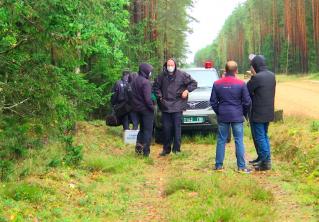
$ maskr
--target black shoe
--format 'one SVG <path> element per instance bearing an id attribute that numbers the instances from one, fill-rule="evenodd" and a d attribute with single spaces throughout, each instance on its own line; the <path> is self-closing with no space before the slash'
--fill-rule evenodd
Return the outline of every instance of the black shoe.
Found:
<path id="1" fill-rule="evenodd" d="M 260 160 L 258 157 L 257 159 L 249 161 L 249 164 L 253 164 L 259 162 Z"/>
<path id="2" fill-rule="evenodd" d="M 143 145 L 138 143 L 137 145 L 136 143 L 135 150 L 136 154 L 138 155 L 142 155 L 143 153 Z"/>
<path id="3" fill-rule="evenodd" d="M 180 150 L 173 150 L 172 152 L 175 154 L 177 154 L 181 152 Z"/>
<path id="4" fill-rule="evenodd" d="M 262 164 L 262 161 L 257 161 L 259 162 L 256 162 L 251 165 L 255 166 L 253 167 L 258 166 Z"/>
<path id="5" fill-rule="evenodd" d="M 213 169 L 214 171 L 219 172 L 223 172 L 224 171 L 224 167 L 222 166 L 216 167 L 216 165 Z"/>
<path id="6" fill-rule="evenodd" d="M 255 170 L 258 171 L 264 171 L 271 170 L 271 163 L 270 161 L 264 162 L 264 161 L 259 164 L 254 166 Z"/>
<path id="7" fill-rule="evenodd" d="M 161 156 L 166 156 L 170 153 L 168 153 L 164 151 L 163 151 L 158 155 Z"/>

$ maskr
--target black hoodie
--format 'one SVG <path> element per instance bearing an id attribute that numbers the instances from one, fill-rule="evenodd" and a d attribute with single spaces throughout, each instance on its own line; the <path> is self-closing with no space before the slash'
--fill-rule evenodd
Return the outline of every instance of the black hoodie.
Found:
<path id="1" fill-rule="evenodd" d="M 149 64 L 144 63 L 139 66 L 139 70 L 138 75 L 135 79 L 134 78 L 131 84 L 132 90 L 132 99 L 131 103 L 134 111 L 139 112 L 147 111 L 152 112 L 154 111 L 153 103 L 151 99 L 151 95 L 152 89 L 149 79 L 150 74 L 154 68 Z"/>
<path id="2" fill-rule="evenodd" d="M 187 98 L 183 99 L 181 96 L 184 90 L 188 89 L 189 93 L 197 88 L 197 82 L 188 74 L 178 69 L 177 70 L 177 65 L 175 61 L 175 68 L 174 72 L 171 76 L 167 70 L 167 63 L 165 63 L 163 67 L 163 71 L 156 79 L 153 86 L 153 91 L 158 99 L 159 108 L 162 112 L 166 112 L 171 113 L 185 111 L 187 103 Z"/>
<path id="3" fill-rule="evenodd" d="M 274 106 L 275 92 L 276 82 L 274 73 L 268 70 L 265 62 L 265 58 L 261 55 L 258 55 L 250 62 L 256 73 L 248 82 L 247 85 L 250 95 L 252 99 L 252 107 L 250 116 L 250 120 L 253 122 L 263 123 L 270 122 L 274 120 Z"/>

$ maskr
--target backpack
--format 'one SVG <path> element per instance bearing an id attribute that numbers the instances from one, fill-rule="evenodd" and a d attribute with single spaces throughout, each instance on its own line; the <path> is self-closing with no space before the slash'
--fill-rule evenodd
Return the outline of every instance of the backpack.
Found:
<path id="1" fill-rule="evenodd" d="M 117 102 L 114 106 L 115 115 L 120 118 L 121 117 L 127 114 L 132 111 L 131 101 L 132 97 L 132 88 L 130 84 L 126 81 L 120 80 L 119 85 L 119 89 L 117 97 Z"/>
<path id="2" fill-rule="evenodd" d="M 132 88 L 130 83 L 126 81 L 120 80 L 120 85 L 118 95 L 118 102 L 124 102 L 122 101 L 130 102 L 132 98 Z"/>

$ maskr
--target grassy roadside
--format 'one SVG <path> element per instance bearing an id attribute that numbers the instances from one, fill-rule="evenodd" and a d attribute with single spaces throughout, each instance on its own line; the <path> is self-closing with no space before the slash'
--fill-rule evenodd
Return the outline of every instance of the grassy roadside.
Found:
<path id="1" fill-rule="evenodd" d="M 281 176 L 277 180 L 287 191 L 292 193 L 300 205 L 307 206 L 311 209 L 314 216 L 319 220 L 319 162 L 318 158 L 319 154 L 319 121 L 302 117 L 291 116 L 285 118 L 284 123 L 276 123 L 270 129 L 270 133 L 272 140 L 273 154 L 280 164 L 279 165 Z"/>
<path id="2" fill-rule="evenodd" d="M 212 134 L 207 136 L 183 137 L 183 153 L 163 158 L 156 157 L 162 147 L 156 145 L 152 146 L 152 158 L 148 159 L 135 157 L 132 146 L 125 146 L 121 140 L 121 128 L 105 128 L 102 122 L 78 123 L 76 142 L 84 146 L 84 159 L 78 167 L 72 168 L 52 164 L 57 152 L 62 152 L 58 144 L 50 144 L 43 150 L 34 151 L 33 156 L 21 163 L 22 168 L 28 165 L 31 172 L 17 181 L 0 184 L 0 221 L 140 221 L 177 221 L 280 221 L 284 218 L 288 221 L 317 221 L 318 209 L 318 190 L 317 157 L 318 147 L 312 144 L 318 144 L 318 125 L 311 120 L 290 117 L 285 119 L 285 124 L 280 123 L 272 124 L 270 128 L 271 141 L 273 145 L 274 163 L 274 171 L 264 174 L 255 173 L 250 175 L 243 175 L 236 172 L 236 166 L 233 142 L 226 147 L 225 172 L 212 172 L 215 150 L 215 138 Z M 245 142 L 249 157 L 253 156 L 254 152 L 248 126 L 245 128 Z"/>
<path id="3" fill-rule="evenodd" d="M 130 214 L 126 211 L 132 203 L 143 198 L 139 192 L 139 188 L 145 181 L 145 176 L 143 171 L 152 161 L 136 157 L 132 151 L 132 147 L 124 145 L 121 140 L 121 129 L 106 129 L 101 121 L 92 123 L 78 123 L 77 143 L 81 144 L 85 147 L 84 154 L 84 159 L 80 165 L 74 168 L 65 167 L 63 164 L 55 167 L 49 167 L 51 160 L 55 158 L 55 152 L 59 151 L 58 144 L 53 144 L 49 145 L 44 150 L 38 151 L 38 158 L 26 159 L 24 164 L 29 164 L 30 169 L 32 169 L 28 176 L 19 180 L 5 183 L 1 183 L 0 192 L 0 221 L 117 221 L 121 220 L 124 214 Z"/>

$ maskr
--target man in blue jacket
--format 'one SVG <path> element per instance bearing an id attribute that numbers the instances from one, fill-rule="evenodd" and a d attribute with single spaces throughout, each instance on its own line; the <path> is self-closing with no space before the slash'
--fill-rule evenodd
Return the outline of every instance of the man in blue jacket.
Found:
<path id="1" fill-rule="evenodd" d="M 228 137 L 229 127 L 232 127 L 233 134 L 235 142 L 238 172 L 250 173 L 250 170 L 246 168 L 245 157 L 245 150 L 243 140 L 243 128 L 244 116 L 246 116 L 251 103 L 251 101 L 248 90 L 244 81 L 237 79 L 236 76 L 238 67 L 236 61 L 227 61 L 225 68 L 226 73 L 224 77 L 214 83 L 210 100 L 211 105 L 217 116 L 218 124 L 218 136 L 216 149 L 215 170 L 222 170 L 225 153 L 225 145 Z"/>

